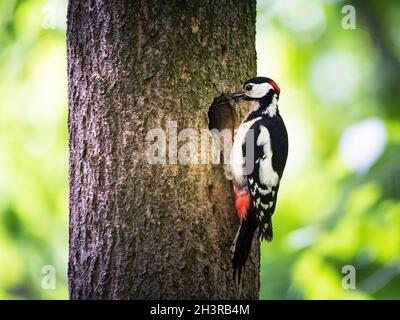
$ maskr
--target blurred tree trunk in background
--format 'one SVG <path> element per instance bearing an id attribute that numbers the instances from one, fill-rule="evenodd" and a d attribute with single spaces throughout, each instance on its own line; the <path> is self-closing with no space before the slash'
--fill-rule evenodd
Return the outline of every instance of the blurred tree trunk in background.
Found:
<path id="1" fill-rule="evenodd" d="M 385 10 L 381 3 L 373 1 L 351 0 L 350 4 L 354 5 L 365 26 L 370 34 L 373 42 L 377 50 L 377 67 L 379 70 L 379 85 L 377 82 L 376 87 L 383 103 L 389 116 L 395 118 L 400 118 L 400 108 L 398 107 L 400 99 L 400 90 L 398 90 L 400 79 L 400 61 L 395 49 L 396 45 L 392 44 L 392 34 L 388 31 L 386 26 L 388 18 L 382 15 Z M 386 3 L 386 7 L 391 8 L 395 3 Z"/>
<path id="2" fill-rule="evenodd" d="M 256 1 L 229 0 L 221 1 L 96 1 L 70 0 L 68 11 L 67 46 L 69 87 L 70 205 L 70 239 L 69 276 L 70 298 L 75 299 L 240 298 L 257 299 L 259 291 L 259 245 L 255 243 L 239 289 L 233 282 L 229 248 L 235 234 L 238 222 L 232 205 L 231 186 L 224 176 L 222 166 L 170 164 L 166 164 L 150 165 L 146 160 L 146 133 L 153 128 L 167 129 L 168 121 L 177 121 L 179 128 L 193 128 L 198 132 L 207 127 L 207 109 L 214 97 L 225 91 L 233 90 L 248 77 L 256 74 L 255 29 Z"/>

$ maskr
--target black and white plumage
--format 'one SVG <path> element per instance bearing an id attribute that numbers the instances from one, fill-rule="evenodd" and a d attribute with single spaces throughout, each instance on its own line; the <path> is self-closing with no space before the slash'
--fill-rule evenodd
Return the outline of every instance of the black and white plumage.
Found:
<path id="1" fill-rule="evenodd" d="M 288 138 L 286 128 L 278 108 L 280 90 L 276 83 L 271 79 L 263 77 L 258 77 L 248 80 L 243 86 L 244 92 L 240 98 L 251 102 L 251 110 L 237 131 L 231 153 L 231 166 L 235 195 L 235 204 L 241 223 L 231 248 L 234 276 L 240 280 L 241 271 L 248 257 L 255 231 L 258 227 L 258 236 L 269 241 L 273 239 L 272 216 L 276 207 L 277 197 L 288 154 Z"/>

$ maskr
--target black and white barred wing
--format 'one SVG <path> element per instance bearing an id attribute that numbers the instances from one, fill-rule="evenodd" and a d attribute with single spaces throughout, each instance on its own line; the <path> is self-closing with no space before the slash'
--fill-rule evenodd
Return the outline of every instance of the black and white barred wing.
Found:
<path id="1" fill-rule="evenodd" d="M 279 188 L 280 176 L 273 165 L 273 140 L 271 136 L 271 133 L 266 124 L 262 122 L 255 123 L 252 128 L 254 132 L 253 146 L 254 152 L 254 169 L 248 176 L 248 182 L 252 203 L 252 213 L 255 215 L 261 237 L 267 239 L 268 241 L 272 240 L 273 234 L 271 217 L 275 210 L 278 190 Z M 246 154 L 246 158 L 249 159 L 249 154 Z"/>

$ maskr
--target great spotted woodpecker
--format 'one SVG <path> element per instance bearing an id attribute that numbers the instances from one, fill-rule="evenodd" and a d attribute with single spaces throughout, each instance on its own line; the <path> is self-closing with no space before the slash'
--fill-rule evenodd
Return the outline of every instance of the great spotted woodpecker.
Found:
<path id="1" fill-rule="evenodd" d="M 264 77 L 255 77 L 245 82 L 243 86 L 243 92 L 236 92 L 230 96 L 234 99 L 242 99 L 250 102 L 251 110 L 239 127 L 235 137 L 231 152 L 231 171 L 235 196 L 235 207 L 240 220 L 240 224 L 231 248 L 234 278 L 240 280 L 242 269 L 249 255 L 255 231 L 258 227 L 258 236 L 271 242 L 273 236 L 273 231 L 271 217 L 275 210 L 278 192 L 288 153 L 288 138 L 286 128 L 278 109 L 278 102 L 280 91 L 279 87 L 272 79 Z"/>

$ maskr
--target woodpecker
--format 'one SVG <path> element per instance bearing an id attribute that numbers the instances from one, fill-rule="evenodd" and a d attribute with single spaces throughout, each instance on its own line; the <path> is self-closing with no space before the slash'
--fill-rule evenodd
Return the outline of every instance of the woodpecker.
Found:
<path id="1" fill-rule="evenodd" d="M 271 241 L 273 237 L 273 231 L 271 218 L 275 210 L 276 206 L 278 191 L 288 155 L 288 138 L 286 128 L 278 108 L 280 89 L 274 80 L 266 77 L 255 77 L 243 83 L 243 91 L 231 94 L 232 99 L 250 101 L 250 111 L 237 130 L 231 152 L 230 166 L 235 197 L 235 205 L 240 224 L 231 248 L 234 279 L 240 280 L 242 269 L 249 255 L 255 232 L 258 228 L 258 237 Z"/>

